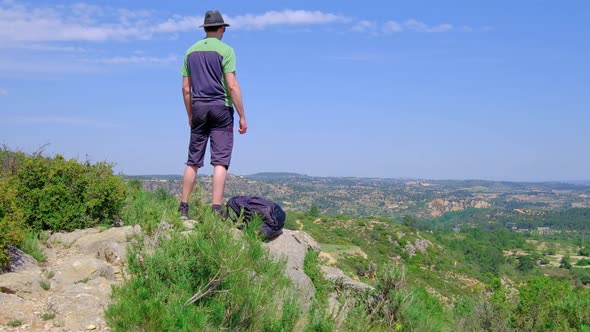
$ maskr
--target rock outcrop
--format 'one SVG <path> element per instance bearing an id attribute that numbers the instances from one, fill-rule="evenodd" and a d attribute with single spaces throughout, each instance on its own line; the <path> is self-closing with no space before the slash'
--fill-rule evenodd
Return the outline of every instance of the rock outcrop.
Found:
<path id="1" fill-rule="evenodd" d="M 110 300 L 111 286 L 122 281 L 121 268 L 125 258 L 125 247 L 129 237 L 141 231 L 139 226 L 134 227 L 128 226 L 103 230 L 97 228 L 81 230 L 68 233 L 54 233 L 47 239 L 44 251 L 47 256 L 47 262 L 40 264 L 33 258 L 21 252 L 16 254 L 21 258 L 16 266 L 12 265 L 9 273 L 0 274 L 0 331 L 83 331 L 87 330 L 108 331 L 103 313 Z"/>
<path id="2" fill-rule="evenodd" d="M 43 247 L 48 262 L 39 263 L 32 257 L 15 248 L 9 248 L 16 262 L 0 274 L 0 331 L 111 331 L 104 320 L 104 311 L 110 302 L 112 286 L 122 282 L 126 257 L 126 245 L 130 238 L 141 231 L 139 226 L 127 226 L 102 230 L 98 228 L 79 230 L 68 233 L 56 233 L 49 236 Z M 263 244 L 275 258 L 286 260 L 286 272 L 293 282 L 300 298 L 303 310 L 307 311 L 315 293 L 314 284 L 304 272 L 304 259 L 308 250 L 320 251 L 319 245 L 313 238 L 303 231 L 284 230 L 282 235 L 272 241 Z M 323 271 L 327 279 L 332 280 L 352 289 L 363 290 L 370 287 L 344 275 L 341 271 L 333 267 L 322 267 Z M 198 225 L 194 222 L 185 222 L 186 232 L 198 231 Z M 240 236 L 238 230 L 235 236 Z"/>

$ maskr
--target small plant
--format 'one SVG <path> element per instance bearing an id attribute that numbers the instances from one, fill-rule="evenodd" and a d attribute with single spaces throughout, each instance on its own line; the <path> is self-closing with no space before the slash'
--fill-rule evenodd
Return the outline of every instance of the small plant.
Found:
<path id="1" fill-rule="evenodd" d="M 47 271 L 46 273 L 46 277 L 47 279 L 51 279 L 55 276 L 55 272 L 53 271 Z"/>
<path id="2" fill-rule="evenodd" d="M 44 262 L 48 259 L 44 252 L 39 243 L 39 232 L 27 232 L 22 242 L 20 243 L 19 248 L 26 253 L 30 255 L 34 258 L 39 262 Z"/>
<path id="3" fill-rule="evenodd" d="M 45 280 L 43 280 L 39 282 L 40 285 L 42 289 L 46 290 L 45 291 L 49 290 L 51 285 L 49 281 Z"/>
<path id="4" fill-rule="evenodd" d="M 42 314 L 41 317 L 44 321 L 50 320 L 56 317 L 55 313 L 51 312 L 46 312 Z"/>
<path id="5" fill-rule="evenodd" d="M 82 279 L 75 282 L 73 283 L 76 284 L 83 283 L 85 284 L 91 279 L 87 277 L 87 278 Z"/>
<path id="6" fill-rule="evenodd" d="M 22 325 L 22 320 L 13 320 L 8 322 L 7 321 L 7 325 L 11 327 L 17 327 Z"/>

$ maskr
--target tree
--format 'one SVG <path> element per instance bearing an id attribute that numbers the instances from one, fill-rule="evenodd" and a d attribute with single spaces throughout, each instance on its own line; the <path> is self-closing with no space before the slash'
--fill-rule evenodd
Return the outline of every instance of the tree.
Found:
<path id="1" fill-rule="evenodd" d="M 310 216 L 315 217 L 319 216 L 319 210 L 318 206 L 317 206 L 314 201 L 311 206 L 308 213 L 309 215 Z"/>
<path id="2" fill-rule="evenodd" d="M 409 215 L 404 215 L 403 220 L 403 224 L 408 227 L 412 229 L 415 229 L 417 225 L 417 221 L 413 216 Z"/>
<path id="3" fill-rule="evenodd" d="M 520 256 L 518 259 L 517 270 L 518 270 L 525 273 L 530 271 L 533 270 L 536 265 L 535 261 L 529 256 L 524 255 L 526 256 Z"/>
<path id="4" fill-rule="evenodd" d="M 571 269 L 572 267 L 570 259 L 570 256 L 566 255 L 565 257 L 564 255 L 560 261 L 560 268 Z"/>

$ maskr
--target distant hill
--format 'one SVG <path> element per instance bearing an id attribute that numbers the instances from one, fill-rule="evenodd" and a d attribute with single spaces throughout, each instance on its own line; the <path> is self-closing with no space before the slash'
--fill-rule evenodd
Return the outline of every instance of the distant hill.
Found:
<path id="1" fill-rule="evenodd" d="M 282 172 L 263 172 L 250 175 L 245 175 L 244 177 L 255 180 L 262 181 L 284 180 L 293 179 L 308 179 L 313 178 L 309 176 L 296 173 Z"/>
<path id="2" fill-rule="evenodd" d="M 528 210 L 545 210 L 590 207 L 590 185 L 575 184 L 555 182 L 536 183 L 474 180 L 428 180 L 348 177 L 316 177 L 292 173 L 259 173 L 245 176 L 228 175 L 226 190 L 226 198 L 240 195 L 261 196 L 277 202 L 287 210 L 305 212 L 314 204 L 322 215 L 348 215 L 357 217 L 378 216 L 393 218 L 400 218 L 406 215 L 412 215 L 422 218 L 438 217 L 447 212 L 460 211 L 470 208 L 491 208 L 503 211 Z M 144 176 L 132 178 L 140 179 L 147 190 L 155 190 L 160 187 L 176 196 L 180 193 L 182 178 L 178 176 Z M 211 190 L 211 176 L 198 176 L 198 182 L 203 192 L 203 200 L 208 202 Z"/>

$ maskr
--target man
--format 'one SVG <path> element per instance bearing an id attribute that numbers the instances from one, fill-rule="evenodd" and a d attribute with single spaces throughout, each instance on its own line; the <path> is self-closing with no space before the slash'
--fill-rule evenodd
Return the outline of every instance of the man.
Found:
<path id="1" fill-rule="evenodd" d="M 221 211 L 221 207 L 228 167 L 230 163 L 233 146 L 233 132 L 234 106 L 239 116 L 239 134 L 245 134 L 247 130 L 247 124 L 243 106 L 240 87 L 235 75 L 236 67 L 236 61 L 233 49 L 221 41 L 225 31 L 229 24 L 225 23 L 219 11 L 207 11 L 204 18 L 204 23 L 200 27 L 204 28 L 206 37 L 196 43 L 187 51 L 181 72 L 183 76 L 182 91 L 189 124 L 191 131 L 187 163 L 184 172 L 182 194 L 179 210 L 183 219 L 188 219 L 189 208 L 188 202 L 196 180 L 198 168 L 202 167 L 207 143 L 210 139 L 211 163 L 214 167 L 213 177 L 212 202 L 214 210 Z"/>

